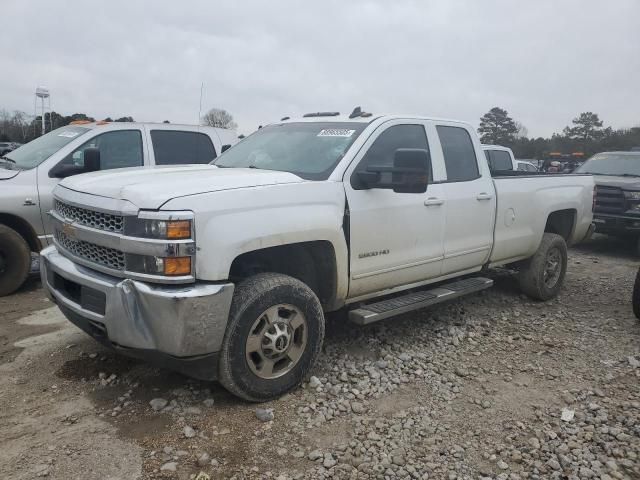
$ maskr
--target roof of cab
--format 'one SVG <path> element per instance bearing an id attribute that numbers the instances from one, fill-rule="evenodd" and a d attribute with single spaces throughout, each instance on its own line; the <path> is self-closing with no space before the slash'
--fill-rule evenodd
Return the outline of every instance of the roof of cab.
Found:
<path id="1" fill-rule="evenodd" d="M 98 128 L 106 128 L 110 127 L 123 128 L 134 126 L 151 126 L 169 129 L 177 127 L 184 128 L 198 128 L 203 129 L 226 130 L 219 127 L 214 127 L 203 125 L 156 122 L 119 122 L 97 121 L 89 122 L 91 121 L 73 121 L 67 125 L 58 128 L 63 128 L 69 126 L 77 126 L 91 129 Z"/>
<path id="2" fill-rule="evenodd" d="M 471 126 L 468 122 L 459 120 L 434 117 L 412 114 L 372 114 L 365 116 L 359 116 L 351 118 L 348 114 L 329 114 L 328 115 L 320 116 L 317 115 L 304 117 L 305 116 L 295 117 L 284 116 L 280 121 L 270 123 L 270 125 L 277 125 L 291 123 L 318 123 L 322 122 L 339 123 L 372 123 L 379 120 L 384 121 L 397 119 L 422 120 L 456 123 Z"/>

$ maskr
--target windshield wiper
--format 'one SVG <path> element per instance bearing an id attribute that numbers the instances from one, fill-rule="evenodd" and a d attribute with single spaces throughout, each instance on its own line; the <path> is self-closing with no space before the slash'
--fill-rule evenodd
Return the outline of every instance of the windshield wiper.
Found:
<path id="1" fill-rule="evenodd" d="M 616 176 L 627 177 L 640 177 L 640 175 L 636 174 L 624 173 L 623 174 L 619 174 Z"/>
<path id="2" fill-rule="evenodd" d="M 0 156 L 0 160 L 2 160 L 10 162 L 13 164 L 17 163 L 16 162 L 16 161 L 8 157 L 4 156 L 2 156 L 1 158 Z"/>

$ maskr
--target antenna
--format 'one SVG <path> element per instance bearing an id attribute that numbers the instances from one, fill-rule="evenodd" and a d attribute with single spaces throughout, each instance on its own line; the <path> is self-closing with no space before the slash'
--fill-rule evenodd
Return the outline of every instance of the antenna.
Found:
<path id="1" fill-rule="evenodd" d="M 202 110 L 202 106 L 203 92 L 204 84 L 202 81 L 201 85 L 200 96 L 199 107 L 198 118 L 196 124 L 199 126 L 201 123 L 202 119 L 201 114 Z"/>

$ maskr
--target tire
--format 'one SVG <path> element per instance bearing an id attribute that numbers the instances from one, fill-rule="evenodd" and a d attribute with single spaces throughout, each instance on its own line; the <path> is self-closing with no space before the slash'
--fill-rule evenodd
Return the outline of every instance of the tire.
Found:
<path id="1" fill-rule="evenodd" d="M 317 296 L 306 284 L 290 276 L 274 273 L 260 273 L 245 279 L 236 286 L 230 310 L 229 319 L 222 346 L 219 363 L 219 382 L 231 393 L 245 400 L 253 402 L 263 402 L 279 397 L 296 387 L 303 381 L 319 354 L 324 337 L 325 325 L 323 310 Z M 277 350 L 286 346 L 281 354 Z M 302 328 L 297 325 L 303 321 Z"/>
<path id="2" fill-rule="evenodd" d="M 21 235 L 14 230 L 4 225 L 0 225 L 0 297 L 8 295 L 14 292 L 21 287 L 29 274 L 31 263 L 31 258 L 29 245 Z"/>
<path id="3" fill-rule="evenodd" d="M 544 233 L 542 240 L 536 252 L 519 270 L 518 278 L 521 290 L 528 296 L 536 300 L 546 301 L 557 296 L 562 286 L 567 268 L 567 247 L 564 239 L 559 235 L 551 233 Z M 551 265 L 556 263 L 556 269 Z"/>
<path id="4" fill-rule="evenodd" d="M 636 318 L 640 320 L 640 268 L 636 275 L 633 291 L 632 297 L 632 301 L 633 311 L 636 317 Z"/>

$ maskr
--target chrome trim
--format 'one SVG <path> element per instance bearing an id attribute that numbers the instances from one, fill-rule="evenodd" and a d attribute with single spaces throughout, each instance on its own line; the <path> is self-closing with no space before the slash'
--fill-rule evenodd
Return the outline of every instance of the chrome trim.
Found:
<path id="1" fill-rule="evenodd" d="M 196 251 L 194 239 L 178 240 L 150 239 L 139 237 L 133 237 L 122 234 L 94 228 L 86 226 L 82 224 L 67 221 L 56 212 L 52 210 L 48 213 L 52 219 L 55 228 L 64 231 L 63 225 L 69 225 L 73 227 L 75 239 L 82 240 L 97 245 L 118 250 L 124 253 L 161 257 L 184 256 L 194 256 Z"/>
<path id="2" fill-rule="evenodd" d="M 54 236 L 53 242 L 59 254 L 68 259 L 85 267 L 119 278 L 128 278 L 152 283 L 167 284 L 178 284 L 193 283 L 195 280 L 195 275 L 183 276 L 163 276 L 147 274 L 125 270 L 118 270 L 109 268 L 88 260 L 84 259 L 73 254 L 60 245 Z M 194 269 L 195 257 L 192 257 L 192 272 Z"/>

